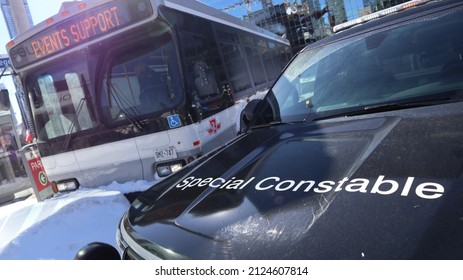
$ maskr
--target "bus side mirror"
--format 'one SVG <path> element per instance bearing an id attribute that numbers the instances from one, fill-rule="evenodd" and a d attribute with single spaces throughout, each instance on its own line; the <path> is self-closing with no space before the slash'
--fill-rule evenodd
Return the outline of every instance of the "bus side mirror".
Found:
<path id="1" fill-rule="evenodd" d="M 256 111 L 259 106 L 260 103 L 261 105 L 262 100 L 258 99 L 253 99 L 247 104 L 241 113 L 240 120 L 240 128 L 238 134 L 240 134 L 244 133 L 250 128 L 251 120 L 254 119 Z"/>
<path id="2" fill-rule="evenodd" d="M 9 93 L 7 89 L 2 89 L 0 95 L 0 111 L 10 111 L 10 104 Z"/>

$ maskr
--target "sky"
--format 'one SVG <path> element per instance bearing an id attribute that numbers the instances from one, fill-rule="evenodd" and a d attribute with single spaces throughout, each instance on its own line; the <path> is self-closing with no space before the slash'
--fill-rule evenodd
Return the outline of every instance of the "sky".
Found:
<path id="1" fill-rule="evenodd" d="M 199 0 L 202 2 L 209 5 L 217 8 L 223 10 L 228 13 L 239 18 L 240 18 L 247 13 L 247 8 L 243 0 Z M 260 0 L 250 0 L 250 4 L 249 7 L 252 11 L 256 11 L 262 9 L 262 5 Z M 274 0 L 274 3 L 281 2 L 284 0 Z"/>

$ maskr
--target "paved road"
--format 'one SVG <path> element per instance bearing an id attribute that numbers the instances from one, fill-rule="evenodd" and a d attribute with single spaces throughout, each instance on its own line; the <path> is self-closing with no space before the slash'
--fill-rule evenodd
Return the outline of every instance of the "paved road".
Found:
<path id="1" fill-rule="evenodd" d="M 0 185 L 0 207 L 20 200 L 23 200 L 34 194 L 34 190 L 32 189 L 31 184 L 28 177 L 24 178 L 16 178 L 10 182 L 2 182 Z"/>

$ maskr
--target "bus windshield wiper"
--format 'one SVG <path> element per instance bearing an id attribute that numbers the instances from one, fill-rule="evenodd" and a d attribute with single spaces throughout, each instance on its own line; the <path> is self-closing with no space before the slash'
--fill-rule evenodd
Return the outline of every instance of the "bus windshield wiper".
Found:
<path id="1" fill-rule="evenodd" d="M 64 143 L 63 150 L 66 151 L 69 145 L 71 140 L 71 136 L 73 132 L 73 131 L 78 123 L 78 119 L 82 110 L 83 107 L 86 101 L 86 97 L 84 97 L 80 99 L 73 118 L 71 119 L 71 123 L 66 134 L 66 137 Z M 81 83 L 84 89 L 84 90 L 88 90 L 87 84 L 83 74 L 80 78 L 81 79 Z"/>
<path id="2" fill-rule="evenodd" d="M 108 92 L 108 97 L 111 101 L 111 97 L 113 97 L 116 104 L 119 109 L 125 116 L 130 122 L 132 124 L 140 131 L 143 131 L 144 129 L 143 125 L 140 121 L 136 119 L 135 114 L 136 116 L 135 112 L 134 114 L 129 113 L 127 108 L 122 103 L 124 102 L 123 99 L 119 93 L 117 88 L 115 86 L 111 81 L 110 75 L 108 73 L 108 77 L 106 81 Z"/>
<path id="3" fill-rule="evenodd" d="M 84 104 L 86 101 L 86 99 L 85 98 L 81 98 L 78 104 L 75 115 L 74 116 L 71 120 L 71 123 L 66 134 L 66 138 L 65 138 L 63 150 L 66 151 L 70 143 L 72 133 L 75 128 L 78 121 L 78 117 L 79 117 Z"/>

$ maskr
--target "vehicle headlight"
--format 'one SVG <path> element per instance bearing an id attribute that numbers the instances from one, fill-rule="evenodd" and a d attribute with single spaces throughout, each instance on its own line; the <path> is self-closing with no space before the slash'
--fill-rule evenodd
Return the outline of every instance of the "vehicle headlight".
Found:
<path id="1" fill-rule="evenodd" d="M 67 192 L 74 191 L 78 189 L 80 185 L 77 179 L 69 179 L 71 180 L 66 180 L 54 182 L 52 182 L 52 188 L 55 193 L 60 192 Z"/>
<path id="2" fill-rule="evenodd" d="M 176 172 L 183 168 L 185 164 L 183 163 L 185 162 L 169 162 L 167 163 L 159 164 L 156 166 L 156 170 L 157 174 L 161 177 L 164 177 Z"/>

